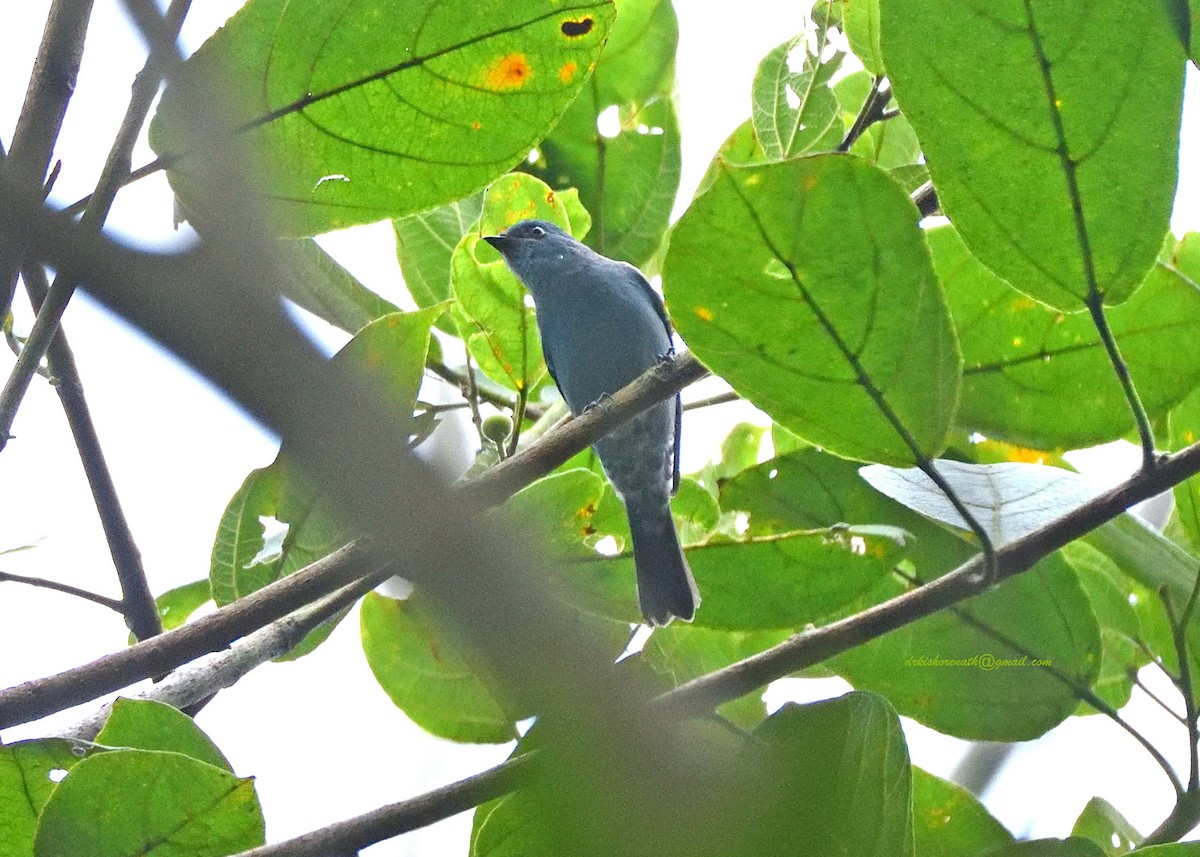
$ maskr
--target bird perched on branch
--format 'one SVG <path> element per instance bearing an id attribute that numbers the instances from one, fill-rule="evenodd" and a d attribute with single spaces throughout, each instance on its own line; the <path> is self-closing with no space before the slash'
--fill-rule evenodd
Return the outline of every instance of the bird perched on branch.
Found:
<path id="1" fill-rule="evenodd" d="M 496 236 L 485 236 L 532 295 L 548 370 L 572 412 L 577 415 L 597 404 L 673 353 L 670 324 L 661 300 L 636 267 L 601 256 L 552 223 L 525 219 Z M 666 625 L 675 617 L 691 621 L 700 599 L 674 527 L 668 500 L 680 482 L 678 455 L 681 407 L 679 397 L 659 402 L 598 440 L 593 446 L 609 479 L 624 502 L 631 531 L 640 609 L 649 625 Z"/>

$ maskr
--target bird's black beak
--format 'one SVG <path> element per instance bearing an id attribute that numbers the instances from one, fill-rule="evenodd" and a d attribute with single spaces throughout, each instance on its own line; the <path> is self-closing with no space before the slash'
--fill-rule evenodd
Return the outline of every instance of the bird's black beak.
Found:
<path id="1" fill-rule="evenodd" d="M 484 236 L 483 240 L 487 242 L 503 255 L 507 247 L 511 246 L 512 239 L 503 235 L 493 235 L 491 236 Z"/>

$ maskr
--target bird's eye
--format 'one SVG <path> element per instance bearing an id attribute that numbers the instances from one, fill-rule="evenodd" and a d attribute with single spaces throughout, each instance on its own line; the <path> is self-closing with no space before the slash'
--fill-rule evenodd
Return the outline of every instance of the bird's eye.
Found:
<path id="1" fill-rule="evenodd" d="M 546 230 L 539 226 L 533 226 L 531 232 L 536 237 L 542 237 L 546 235 Z"/>

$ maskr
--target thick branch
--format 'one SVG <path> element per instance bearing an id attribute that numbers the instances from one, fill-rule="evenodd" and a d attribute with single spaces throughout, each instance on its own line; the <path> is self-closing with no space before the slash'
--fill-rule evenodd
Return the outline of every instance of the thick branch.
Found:
<path id="1" fill-rule="evenodd" d="M 513 456 L 456 488 L 456 493 L 481 507 L 489 507 L 502 502 L 525 485 L 546 474 L 611 430 L 653 404 L 667 398 L 710 373 L 692 354 L 683 354 L 661 363 L 612 396 L 602 408 L 594 408 L 577 417 L 572 417 Z"/>
<path id="2" fill-rule="evenodd" d="M 130 698 L 157 701 L 182 709 L 206 700 L 222 689 L 230 687 L 255 668 L 290 651 L 311 632 L 390 577 L 390 570 L 382 570 L 366 576 L 307 606 L 252 633 L 233 644 L 228 649 L 176 671 L 149 689 Z M 111 703 L 103 706 L 97 713 L 59 733 L 61 737 L 92 741 L 106 722 L 112 707 Z"/>
<path id="3" fill-rule="evenodd" d="M 0 729 L 37 719 L 164 673 L 203 655 L 223 649 L 236 640 L 349 583 L 370 574 L 376 567 L 361 544 L 353 543 L 303 569 L 201 619 L 76 668 L 0 691 Z"/>

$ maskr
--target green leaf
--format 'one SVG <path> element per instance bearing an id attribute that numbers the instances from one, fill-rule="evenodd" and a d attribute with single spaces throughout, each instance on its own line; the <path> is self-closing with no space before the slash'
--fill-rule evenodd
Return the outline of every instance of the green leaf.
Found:
<path id="1" fill-rule="evenodd" d="M 841 0 L 843 28 L 852 52 L 859 58 L 867 72 L 874 76 L 879 76 L 885 73 L 880 43 L 879 0 Z"/>
<path id="2" fill-rule="evenodd" d="M 538 157 L 527 168 L 554 188 L 575 187 L 595 222 L 586 242 L 601 254 L 640 265 L 646 263 L 661 245 L 678 187 L 681 166 L 680 136 L 673 97 L 677 23 L 670 0 L 616 0 L 617 17 L 592 78 L 550 134 L 537 146 Z M 616 133 L 611 135 L 597 126 L 602 113 L 616 109 Z"/>
<path id="3" fill-rule="evenodd" d="M 948 312 L 917 225 L 917 212 L 907 197 L 884 173 L 854 157 L 822 155 L 771 164 L 742 167 L 720 162 L 712 187 L 695 201 L 674 230 L 666 264 L 666 294 L 677 328 L 696 356 L 771 417 L 810 442 L 847 457 L 906 464 L 943 449 L 957 400 L 960 360 Z"/>
<path id="4" fill-rule="evenodd" d="M 281 240 L 275 246 L 276 257 L 283 268 L 277 280 L 284 295 L 301 307 L 337 327 L 352 334 L 384 315 L 399 311 L 396 306 L 370 290 L 311 239 L 297 240 Z"/>
<path id="5" fill-rule="evenodd" d="M 1130 584 L 1114 563 L 1094 548 L 1082 541 L 1076 541 L 1062 548 L 1062 555 L 1074 570 L 1089 599 L 1101 629 L 1102 655 L 1101 668 L 1093 689 L 1113 710 L 1121 710 L 1131 697 L 1133 682 L 1131 676 L 1151 659 L 1137 643 L 1145 638 L 1136 609 L 1130 602 Z M 1097 713 L 1089 704 L 1081 703 L 1079 714 Z"/>
<path id="6" fill-rule="evenodd" d="M 219 86 L 229 128 L 239 129 L 259 150 L 258 166 L 272 165 L 260 176 L 280 230 L 289 235 L 312 235 L 342 227 L 415 213 L 469 195 L 522 161 L 582 89 L 604 45 L 615 11 L 610 1 L 583 0 L 567 7 L 548 0 L 510 0 L 480 4 L 471 0 L 388 0 L 347 6 L 342 0 L 252 0 L 190 58 L 165 92 L 149 134 L 156 153 L 171 159 L 170 180 L 185 207 L 202 197 L 190 152 L 194 106 L 179 95 L 202 85 Z"/>
<path id="7" fill-rule="evenodd" d="M 460 241 L 478 221 L 482 210 L 484 194 L 482 192 L 437 208 L 393 221 L 397 254 L 405 284 L 417 305 L 423 308 L 435 305 L 453 298 L 451 263 L 454 251 Z M 438 322 L 439 328 L 457 336 L 457 327 L 444 318 Z"/>
<path id="8" fill-rule="evenodd" d="M 420 605 L 417 596 L 401 601 L 370 592 L 362 602 L 360 619 L 363 650 L 375 678 L 394 703 L 415 723 L 431 733 L 454 741 L 480 743 L 503 743 L 517 738 L 515 722 L 521 715 L 497 697 L 495 682 L 484 676 L 478 664 L 472 663 Z"/>
<path id="9" fill-rule="evenodd" d="M 32 852 L 39 816 L 61 777 L 72 769 L 90 751 L 86 746 L 63 739 L 49 738 L 17 742 L 0 746 L 0 832 L 0 857 L 28 857 Z"/>
<path id="10" fill-rule="evenodd" d="M 951 0 L 880 0 L 883 56 L 900 105 L 919 136 L 942 207 L 973 252 L 985 265 L 1032 297 L 1064 310 L 1079 310 L 1093 290 L 1111 305 L 1127 299 L 1147 275 L 1167 231 L 1175 190 L 1183 73 L 1182 50 L 1160 5 L 1111 0 L 1068 0 L 1047 4 L 1010 0 L 978 6 Z"/>
<path id="11" fill-rule="evenodd" d="M 943 733 L 974 740 L 1015 741 L 1038 737 L 1074 713 L 1079 699 L 1073 686 L 1090 687 L 1098 675 L 1101 658 L 1100 630 L 1088 600 L 1073 571 L 1058 554 L 1051 554 L 1031 569 L 950 610 L 927 617 L 834 658 L 828 665 L 856 686 L 884 694 L 899 712 Z M 901 593 L 904 587 L 895 583 L 890 590 L 881 586 L 853 609 L 861 609 Z"/>
<path id="12" fill-rule="evenodd" d="M 489 377 L 512 390 L 529 391 L 545 376 L 546 371 L 538 336 L 534 309 L 526 303 L 526 291 L 500 258 L 498 252 L 482 241 L 482 237 L 498 233 L 519 220 L 535 218 L 551 221 L 581 237 L 590 225 L 582 211 L 583 223 L 572 209 L 576 203 L 574 193 L 556 193 L 540 180 L 526 174 L 511 174 L 500 179 L 487 189 L 478 232 L 466 234 L 455 249 L 451 265 L 454 292 L 459 302 L 459 328 L 479 366 Z"/>
<path id="13" fill-rule="evenodd" d="M 754 536 L 847 525 L 851 528 L 876 525 L 895 527 L 915 537 L 905 541 L 903 555 L 914 567 L 921 579 L 932 579 L 954 568 L 971 557 L 976 552 L 958 536 L 872 489 L 859 475 L 860 465 L 813 448 L 807 448 L 772 459 L 744 472 L 723 486 L 719 500 L 726 511 L 739 510 L 749 514 L 747 534 Z"/>
<path id="14" fill-rule="evenodd" d="M 714 494 L 720 491 L 722 484 L 744 470 L 754 466 L 758 461 L 763 439 L 766 433 L 766 428 L 747 422 L 742 422 L 735 425 L 722 441 L 719 450 L 719 456 L 706 464 L 695 475 L 696 480 Z"/>
<path id="15" fill-rule="evenodd" d="M 1190 842 L 1183 842 L 1164 845 L 1152 846 L 1138 849 L 1132 852 L 1140 857 L 1197 857 L 1200 853 L 1200 843 Z"/>
<path id="16" fill-rule="evenodd" d="M 735 542 L 715 540 L 687 550 L 687 559 L 705 602 L 695 618 L 694 626 L 735 631 L 761 631 L 802 627 L 830 615 L 869 592 L 889 573 L 889 539 L 873 540 L 862 550 L 836 532 L 823 531 L 815 533 L 797 533 Z M 586 609 L 617 619 L 635 620 L 631 595 L 634 588 L 633 557 L 626 555 L 579 562 L 566 569 L 565 574 L 587 591 Z"/>
<path id="17" fill-rule="evenodd" d="M 796 820 L 789 833 L 795 855 L 853 854 L 857 857 L 900 857 L 913 854 L 912 781 L 908 752 L 899 720 L 887 700 L 869 693 L 854 692 L 835 699 L 802 706 L 787 704 L 755 730 L 755 737 L 768 744 L 777 760 L 780 789 L 785 790 Z"/>
<path id="18" fill-rule="evenodd" d="M 919 768 L 913 767 L 913 815 L 915 839 L 915 852 L 918 857 L 961 857 L 987 854 L 992 849 L 1013 843 L 1013 836 L 986 809 L 975 796 L 957 784 L 941 779 Z"/>
<path id="19" fill-rule="evenodd" d="M 1013 289 L 974 258 L 951 227 L 929 230 L 926 235 L 958 332 L 964 360 L 963 385 L 957 421 L 962 428 L 1041 449 L 1078 448 L 1117 439 L 1134 429 L 1128 404 L 1093 322 L 1084 314 L 1063 314 Z M 1174 267 L 1160 262 L 1151 270 L 1143 286 L 1127 302 L 1106 312 L 1109 322 L 1149 416 L 1159 417 L 1200 384 L 1200 339 L 1193 334 L 1200 326 L 1200 290 Z"/>
<path id="20" fill-rule="evenodd" d="M 264 527 L 260 519 L 274 517 L 278 512 L 283 483 L 282 471 L 276 465 L 252 471 L 231 499 L 222 515 L 210 559 L 209 581 L 212 595 L 218 606 L 223 606 L 276 580 L 278 555 L 255 561 L 265 549 Z"/>
<path id="21" fill-rule="evenodd" d="M 1101 797 L 1093 797 L 1087 804 L 1075 823 L 1071 835 L 1089 840 L 1099 846 L 1107 857 L 1118 857 L 1134 850 L 1144 837 L 1113 806 Z"/>
<path id="22" fill-rule="evenodd" d="M 838 146 L 843 129 L 839 122 L 838 101 L 830 85 L 830 80 L 840 67 L 845 56 L 844 52 L 836 50 L 826 56 L 829 30 L 818 27 L 815 34 L 802 33 L 774 48 L 759 64 L 752 87 L 752 119 L 757 138 L 768 160 L 784 160 L 815 149 L 833 150 Z M 793 71 L 793 57 L 803 56 L 799 71 Z"/>
<path id="23" fill-rule="evenodd" d="M 35 857 L 78 857 L 83 842 L 89 857 L 167 857 L 185 854 L 191 857 L 221 857 L 265 843 L 264 822 L 252 779 L 240 779 L 224 770 L 174 752 L 129 749 L 97 754 L 77 764 L 53 793 L 42 814 L 34 850 Z"/>
<path id="24" fill-rule="evenodd" d="M 97 744 L 112 747 L 167 751 L 178 753 L 233 773 L 232 765 L 205 733 L 200 730 L 193 719 L 172 706 L 153 701 L 119 698 L 114 701 L 110 715 L 95 740 Z"/>
<path id="25" fill-rule="evenodd" d="M 490 514 L 500 528 L 516 533 L 527 533 L 533 529 L 547 548 L 559 556 L 588 556 L 592 553 L 586 542 L 597 533 L 594 522 L 605 486 L 603 478 L 592 471 L 576 468 L 544 477 L 523 488 Z"/>

